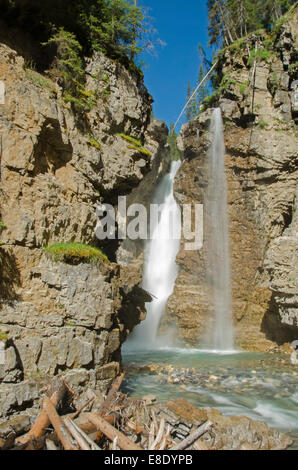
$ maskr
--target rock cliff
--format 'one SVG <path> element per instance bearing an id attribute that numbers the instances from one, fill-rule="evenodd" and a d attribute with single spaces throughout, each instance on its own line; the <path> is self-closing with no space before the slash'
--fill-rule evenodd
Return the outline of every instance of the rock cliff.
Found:
<path id="1" fill-rule="evenodd" d="M 167 127 L 159 121 L 150 118 L 152 100 L 139 77 L 129 72 L 121 65 L 99 54 L 86 61 L 87 90 L 96 91 L 97 102 L 87 114 L 75 112 L 63 101 L 62 91 L 56 82 L 26 67 L 23 57 L 4 44 L 0 44 L 0 80 L 5 84 L 5 101 L 0 107 L 0 154 L 1 170 L 0 193 L 0 220 L 6 225 L 1 234 L 0 263 L 0 345 L 5 357 L 5 364 L 0 365 L 0 416 L 32 406 L 39 393 L 39 387 L 52 375 L 63 373 L 70 385 L 75 387 L 88 386 L 105 390 L 121 368 L 121 346 L 127 335 L 145 314 L 144 303 L 151 299 L 139 286 L 141 275 L 139 267 L 131 264 L 122 268 L 116 261 L 117 242 L 113 241 L 101 245 L 94 234 L 97 221 L 96 206 L 102 202 L 116 205 L 118 195 L 128 195 L 144 181 L 147 189 L 166 168 L 169 153 L 166 145 Z M 94 263 L 57 261 L 45 255 L 44 247 L 59 242 L 78 242 L 102 248 L 110 260 Z M 137 139 L 142 145 L 130 145 L 120 134 Z"/>
<path id="2" fill-rule="evenodd" d="M 176 199 L 180 203 L 203 203 L 208 183 L 206 173 L 206 158 L 210 143 L 209 126 L 212 109 L 220 105 L 224 119 L 226 152 L 225 166 L 228 189 L 228 211 L 230 226 L 230 244 L 232 275 L 233 314 L 236 331 L 236 346 L 249 350 L 266 351 L 298 339 L 297 204 L 297 55 L 297 7 L 271 37 L 261 32 L 245 39 L 224 50 L 218 60 L 217 73 L 220 86 L 200 115 L 182 128 L 179 144 L 182 153 L 183 163 L 178 173 L 175 188 Z M 165 323 L 178 323 L 180 339 L 195 346 L 202 342 L 213 311 L 210 307 L 210 289 L 206 275 L 206 255 L 204 248 L 198 252 L 188 252 L 181 249 L 177 259 L 180 269 L 174 292 L 169 301 Z M 206 226 L 204 237 L 208 238 L 208 230 Z"/>

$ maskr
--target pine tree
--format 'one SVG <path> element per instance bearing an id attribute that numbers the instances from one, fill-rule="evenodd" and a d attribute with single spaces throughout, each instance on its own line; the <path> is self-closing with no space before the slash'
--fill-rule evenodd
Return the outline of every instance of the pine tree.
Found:
<path id="1" fill-rule="evenodd" d="M 196 108 L 197 114 L 199 114 L 201 105 L 208 95 L 208 84 L 205 80 L 198 90 L 196 100 Z M 199 72 L 197 82 L 197 86 L 201 83 L 206 74 L 206 70 L 202 63 L 199 68 Z"/>
<path id="2" fill-rule="evenodd" d="M 263 27 L 267 28 L 271 28 L 274 23 L 297 1 L 295 0 L 208 0 L 207 4 L 209 13 L 209 45 L 228 46 L 236 40 L 247 35 L 247 34 Z"/>
<path id="3" fill-rule="evenodd" d="M 273 22 L 278 20 L 282 15 L 282 8 L 281 1 L 277 0 L 267 0 L 265 5 L 266 11 L 269 21 Z"/>
<path id="4" fill-rule="evenodd" d="M 219 4 L 224 2 L 216 0 L 207 0 L 208 13 L 209 27 L 208 26 L 209 38 L 209 45 L 217 45 L 221 44 L 222 40 L 227 41 L 223 37 L 222 24 L 221 20 Z"/>
<path id="5" fill-rule="evenodd" d="M 240 38 L 247 35 L 250 32 L 262 28 L 262 0 L 227 0 L 226 5 L 227 10 L 229 10 L 231 18 L 233 18 L 233 25 L 231 28 L 235 37 Z"/>
<path id="6" fill-rule="evenodd" d="M 167 141 L 170 147 L 170 152 L 172 161 L 173 160 L 178 160 L 180 159 L 180 155 L 179 151 L 177 147 L 177 139 L 178 135 L 175 130 L 174 128 L 174 124 L 172 123 L 170 123 L 170 130 Z"/>
<path id="7" fill-rule="evenodd" d="M 234 23 L 231 10 L 228 6 L 228 2 L 221 0 L 208 0 L 207 4 L 209 13 L 209 29 L 208 27 L 210 40 L 209 43 L 211 46 L 212 44 L 219 45 L 223 42 L 227 47 L 229 45 L 237 39 L 237 35 L 235 33 Z"/>
<path id="8" fill-rule="evenodd" d="M 191 97 L 194 91 L 194 89 L 192 89 L 189 81 L 188 80 L 187 93 L 187 101 L 191 98 L 191 99 L 186 109 L 186 119 L 189 121 L 195 118 L 198 113 L 196 99 L 196 97 Z"/>

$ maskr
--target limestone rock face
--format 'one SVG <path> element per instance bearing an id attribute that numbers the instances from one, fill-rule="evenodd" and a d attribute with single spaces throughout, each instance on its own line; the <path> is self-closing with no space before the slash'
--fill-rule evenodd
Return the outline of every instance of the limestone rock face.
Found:
<path id="1" fill-rule="evenodd" d="M 248 46 L 238 52 L 226 50 L 218 66 L 219 75 L 226 78 L 226 83 L 216 105 L 221 107 L 225 125 L 225 167 L 228 190 L 228 214 L 229 218 L 233 308 L 233 314 L 236 331 L 236 346 L 251 350 L 267 351 L 298 339 L 297 210 L 297 183 L 298 169 L 295 101 L 293 97 L 296 76 L 293 67 L 297 45 L 297 8 L 292 18 L 282 26 L 276 39 L 270 59 L 258 61 L 254 64 L 249 65 L 248 50 L 252 50 L 256 42 L 263 48 L 262 38 L 252 37 Z M 180 269 L 174 292 L 169 301 L 164 323 L 177 323 L 181 340 L 192 345 L 202 344 L 208 325 L 212 327 L 213 312 L 210 306 L 211 293 L 206 274 L 206 253 L 204 248 L 197 252 L 185 251 L 183 239 L 177 259 Z M 206 160 L 210 143 L 209 126 L 212 108 L 208 108 L 193 121 L 183 126 L 178 143 L 183 156 L 183 162 L 176 179 L 175 196 L 179 204 L 188 203 L 204 203 L 207 185 Z M 208 236 L 207 229 L 204 234 L 205 240 Z"/>
<path id="2" fill-rule="evenodd" d="M 32 404 L 38 396 L 38 384 L 54 374 L 63 374 L 74 387 L 89 386 L 105 390 L 119 372 L 121 365 L 121 345 L 135 325 L 145 316 L 144 303 L 151 299 L 139 286 L 141 279 L 141 267 L 130 263 L 124 268 L 115 263 L 117 244 L 113 241 L 101 245 L 95 234 L 97 221 L 96 208 L 102 201 L 116 206 L 119 195 L 129 195 L 147 178 L 146 186 L 148 191 L 160 174 L 166 169 L 168 152 L 166 144 L 167 128 L 163 123 L 150 118 L 152 99 L 140 79 L 130 73 L 122 66 L 99 54 L 86 61 L 87 88 L 97 92 L 98 101 L 86 115 L 75 112 L 63 101 L 61 88 L 52 81 L 25 67 L 24 59 L 4 44 L 0 44 L 0 79 L 5 88 L 5 102 L 0 107 L 0 219 L 6 227 L 1 234 L 0 263 L 0 345 L 5 354 L 5 363 L 0 365 L 0 414 L 8 414 Z M 43 247 L 57 242 L 78 242 L 100 247 L 105 251 L 111 262 L 68 264 L 46 258 Z M 149 152 L 145 153 L 133 148 L 118 134 L 124 134 L 138 139 Z"/>

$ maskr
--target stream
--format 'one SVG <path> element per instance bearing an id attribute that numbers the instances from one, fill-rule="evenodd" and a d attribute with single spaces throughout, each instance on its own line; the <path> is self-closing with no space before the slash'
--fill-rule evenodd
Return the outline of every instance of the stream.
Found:
<path id="1" fill-rule="evenodd" d="M 136 397 L 142 397 L 150 394 L 156 396 L 158 401 L 166 401 L 171 398 L 184 398 L 192 402 L 199 407 L 210 407 L 218 409 L 225 415 L 235 416 L 244 415 L 256 420 L 265 421 L 269 425 L 290 435 L 294 442 L 292 448 L 298 449 L 298 367 L 292 365 L 288 357 L 268 354 L 241 352 L 228 355 L 224 354 L 215 354 L 194 349 L 177 349 L 173 348 L 154 351 L 135 352 L 123 353 L 123 360 L 126 376 L 122 388 L 123 392 Z"/>

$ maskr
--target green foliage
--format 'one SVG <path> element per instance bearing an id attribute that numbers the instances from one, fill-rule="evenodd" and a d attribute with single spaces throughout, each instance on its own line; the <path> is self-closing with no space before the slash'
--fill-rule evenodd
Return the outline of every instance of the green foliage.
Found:
<path id="1" fill-rule="evenodd" d="M 220 87 L 221 91 L 223 91 L 227 89 L 230 85 L 235 85 L 236 83 L 236 81 L 231 78 L 231 73 L 227 73 L 223 78 L 221 82 Z"/>
<path id="2" fill-rule="evenodd" d="M 133 60 L 144 50 L 152 51 L 154 47 L 154 38 L 155 32 L 145 15 L 145 9 L 138 6 L 131 0 L 45 0 L 38 2 L 34 0 L 1 0 L 1 20 L 13 29 L 24 31 L 30 36 L 34 45 L 32 49 L 32 59 L 36 64 L 39 71 L 50 70 L 52 76 L 59 79 L 59 84 L 63 86 L 63 100 L 72 104 L 73 108 L 78 111 L 88 112 L 94 105 L 99 97 L 104 99 L 110 95 L 109 85 L 107 76 L 107 86 L 101 91 L 99 96 L 85 87 L 84 57 L 91 56 L 97 51 L 124 65 L 129 71 L 137 75 L 138 79 L 143 79 L 143 73 Z M 47 86 L 46 82 L 39 77 L 29 72 L 28 78 L 41 86 Z M 44 46 L 42 50 L 38 47 L 38 43 Z"/>
<path id="3" fill-rule="evenodd" d="M 221 93 L 221 89 L 220 88 L 216 90 L 210 95 L 205 99 L 202 107 L 202 111 L 204 111 L 208 108 L 216 104 L 220 97 Z"/>
<path id="4" fill-rule="evenodd" d="M 218 87 L 214 90 L 212 94 L 207 97 L 206 98 L 203 103 L 202 110 L 204 111 L 208 108 L 216 104 L 217 104 L 218 101 L 223 92 L 227 90 L 228 89 L 230 85 L 235 85 L 236 81 L 231 78 L 231 73 L 227 73 L 223 78 L 221 82 Z"/>
<path id="5" fill-rule="evenodd" d="M 208 0 L 207 4 L 209 13 L 209 33 L 210 43 L 221 47 L 228 46 L 248 34 L 261 28 L 271 30 L 274 23 L 276 31 L 280 28 L 283 22 L 282 15 L 286 13 L 297 0 Z"/>
<path id="6" fill-rule="evenodd" d="M 128 149 L 132 149 L 137 151 L 143 154 L 143 155 L 151 157 L 152 155 L 152 153 L 147 149 L 143 147 L 139 147 L 134 145 L 128 145 L 127 147 Z"/>
<path id="7" fill-rule="evenodd" d="M 241 82 L 240 89 L 240 93 L 244 96 L 246 96 L 248 94 L 249 88 L 249 83 L 250 82 L 246 81 L 242 83 Z"/>
<path id="8" fill-rule="evenodd" d="M 258 123 L 258 128 L 263 130 L 267 128 L 268 127 L 268 123 L 265 120 L 261 119 Z"/>
<path id="9" fill-rule="evenodd" d="M 298 61 L 295 62 L 291 64 L 290 63 L 289 70 L 289 74 L 292 75 L 296 74 L 297 73 L 298 65 Z"/>
<path id="10" fill-rule="evenodd" d="M 118 134 L 121 138 L 132 144 L 133 144 L 138 147 L 142 147 L 142 143 L 137 139 L 122 133 L 123 134 Z"/>
<path id="11" fill-rule="evenodd" d="M 269 60 L 272 56 L 272 52 L 262 47 L 261 47 L 256 50 L 254 50 L 252 51 L 248 60 L 248 65 L 251 66 L 253 65 L 255 61 L 259 62 L 263 61 L 268 62 Z"/>
<path id="12" fill-rule="evenodd" d="M 275 71 L 270 74 L 268 82 L 268 87 L 272 95 L 274 95 L 275 92 L 278 88 L 280 84 L 280 74 L 279 74 Z"/>
<path id="13" fill-rule="evenodd" d="M 186 109 L 186 117 L 187 121 L 189 121 L 195 118 L 198 113 L 197 112 L 196 98 L 194 95 L 192 98 L 192 95 L 194 91 L 194 89 L 192 89 L 189 81 L 188 80 L 187 91 L 187 95 L 186 97 L 189 102 Z"/>
<path id="14" fill-rule="evenodd" d="M 45 0 L 38 2 L 34 0 L 4 0 L 4 6 L 1 5 L 1 18 L 7 23 L 27 31 L 36 39 L 41 37 L 41 41 L 47 42 L 54 33 L 62 29 L 73 35 L 82 48 L 83 55 L 91 55 L 95 51 L 100 51 L 112 58 L 120 60 L 127 67 L 139 53 L 148 48 L 151 49 L 153 44 L 151 37 L 154 33 L 153 29 L 146 19 L 144 9 L 135 5 L 132 0 Z"/>
<path id="15" fill-rule="evenodd" d="M 202 63 L 200 64 L 198 76 L 195 88 L 197 88 L 200 83 L 201 85 L 196 94 L 190 101 L 188 106 L 186 110 L 186 117 L 188 121 L 193 119 L 200 113 L 202 104 L 208 95 L 208 84 L 206 81 L 202 83 L 202 81 L 207 73 L 206 66 L 206 62 L 204 58 L 205 57 L 201 57 Z M 187 102 L 192 95 L 194 91 L 191 87 L 188 81 L 187 94 Z M 202 50 L 199 44 L 199 51 Z M 204 55 L 204 51 L 202 51 L 201 55 Z"/>
<path id="16" fill-rule="evenodd" d="M 43 88 L 46 88 L 50 90 L 54 91 L 54 83 L 47 79 L 41 74 L 31 69 L 26 69 L 25 72 L 26 78 L 27 78 L 33 83 Z"/>
<path id="17" fill-rule="evenodd" d="M 85 87 L 85 75 L 83 63 L 81 57 L 82 51 L 82 47 L 76 38 L 74 34 L 64 30 L 64 28 L 61 28 L 43 45 L 48 46 L 52 44 L 56 46 L 56 60 L 55 67 L 52 71 L 53 74 L 57 76 L 64 90 L 63 97 L 63 101 L 72 103 L 77 110 L 89 111 L 93 107 L 96 102 L 97 97 L 95 93 Z"/>
<path id="18" fill-rule="evenodd" d="M 7 333 L 3 332 L 0 330 L 0 341 L 4 341 L 3 342 L 7 340 L 8 336 Z"/>
<path id="19" fill-rule="evenodd" d="M 174 124 L 172 123 L 170 123 L 170 132 L 167 138 L 167 142 L 170 148 L 170 151 L 171 159 L 175 161 L 180 160 L 180 153 L 177 146 L 177 139 L 178 135 L 175 130 L 174 128 Z"/>
<path id="20" fill-rule="evenodd" d="M 118 134 L 119 136 L 120 137 L 128 143 L 127 148 L 135 150 L 145 155 L 146 156 L 152 157 L 152 153 L 147 149 L 143 147 L 141 142 L 138 140 L 132 137 L 125 134 Z"/>
<path id="21" fill-rule="evenodd" d="M 140 43 L 143 34 L 146 30 L 144 26 L 144 15 L 142 10 L 127 0 L 109 0 L 102 5 L 101 15 L 90 15 L 88 19 L 85 16 L 86 23 L 90 28 L 92 48 L 95 50 L 99 50 L 106 52 L 113 56 L 127 56 L 132 59 L 143 50 Z"/>
<path id="22" fill-rule="evenodd" d="M 102 149 L 100 144 L 93 136 L 90 135 L 88 136 L 89 140 L 89 145 L 94 147 L 98 150 Z"/>
<path id="23" fill-rule="evenodd" d="M 57 243 L 50 246 L 44 248 L 45 253 L 50 256 L 56 261 L 73 262 L 80 261 L 91 262 L 108 261 L 108 258 L 103 254 L 101 250 L 85 244 L 77 243 Z"/>

